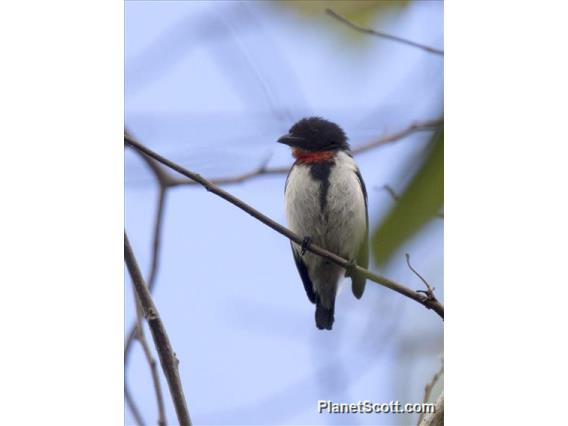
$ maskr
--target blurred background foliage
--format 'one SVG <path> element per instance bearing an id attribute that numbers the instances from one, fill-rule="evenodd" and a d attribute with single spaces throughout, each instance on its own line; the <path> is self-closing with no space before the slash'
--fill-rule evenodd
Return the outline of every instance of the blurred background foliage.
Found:
<path id="1" fill-rule="evenodd" d="M 338 24 L 335 20 L 331 19 L 322 12 L 329 8 L 341 16 L 358 25 L 364 27 L 370 26 L 378 20 L 396 18 L 409 4 L 411 0 L 362 0 L 358 1 L 342 0 L 329 1 L 321 0 L 308 0 L 304 1 L 290 0 L 280 0 L 272 3 L 273 7 L 291 11 L 311 25 L 318 24 L 329 31 L 337 35 L 350 44 L 353 49 L 367 48 L 374 42 L 369 36 L 345 27 L 343 24 Z"/>
<path id="2" fill-rule="evenodd" d="M 411 2 L 408 0 L 365 0 L 360 1 L 346 0 L 325 1 L 321 0 L 307 0 L 303 1 L 291 0 L 279 0 L 276 5 L 295 11 L 301 16 L 312 19 L 322 19 L 322 10 L 332 7 L 334 11 L 346 18 L 362 26 L 367 26 L 372 24 L 380 17 L 386 14 L 399 13 Z M 328 23 L 331 28 L 338 28 L 334 23 L 328 20 Z"/>
<path id="3" fill-rule="evenodd" d="M 441 210 L 443 206 L 444 193 L 444 133 L 442 124 L 435 133 L 430 144 L 430 151 L 423 163 L 402 195 L 396 197 L 396 202 L 391 210 L 378 225 L 372 235 L 372 251 L 376 263 L 384 265 L 401 245 L 421 230 L 423 226 L 433 219 L 444 219 Z"/>

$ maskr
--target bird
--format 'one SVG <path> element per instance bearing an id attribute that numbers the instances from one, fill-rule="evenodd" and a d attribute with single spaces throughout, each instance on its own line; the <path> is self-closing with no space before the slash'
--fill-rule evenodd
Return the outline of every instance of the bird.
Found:
<path id="1" fill-rule="evenodd" d="M 320 117 L 307 117 L 296 122 L 285 136 L 280 137 L 277 142 L 290 146 L 295 161 L 289 171 L 285 185 L 285 210 L 289 228 L 303 239 L 301 244 L 291 241 L 292 254 L 306 293 L 311 303 L 316 305 L 315 322 L 319 330 L 333 330 L 336 294 L 341 276 L 350 272 L 327 259 L 306 251 L 309 244 L 313 243 L 366 269 L 369 261 L 367 192 L 363 178 L 352 156 L 347 137 L 341 126 Z M 365 287 L 366 277 L 356 272 L 350 274 L 353 295 L 358 299 L 362 297 Z"/>

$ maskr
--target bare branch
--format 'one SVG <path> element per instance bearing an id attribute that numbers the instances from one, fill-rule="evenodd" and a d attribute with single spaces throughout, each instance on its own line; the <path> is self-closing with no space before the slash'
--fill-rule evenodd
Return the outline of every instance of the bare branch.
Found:
<path id="1" fill-rule="evenodd" d="M 206 190 L 215 194 L 239 208 L 292 241 L 302 245 L 304 239 L 285 227 L 272 220 L 241 200 L 212 183 L 201 176 L 188 170 L 165 158 L 144 146 L 130 137 L 125 136 L 125 143 L 145 154 L 151 157 L 157 161 L 204 186 Z M 375 274 L 343 258 L 311 243 L 307 245 L 306 249 L 311 252 L 325 258 L 346 269 L 350 275 L 356 272 L 376 283 L 391 289 L 412 299 L 430 309 L 433 309 L 442 319 L 444 316 L 444 307 L 436 299 L 432 300 L 429 296 L 412 290 L 389 279 Z"/>
<path id="2" fill-rule="evenodd" d="M 410 256 L 407 252 L 405 255 L 408 267 L 425 285 L 427 288 L 427 292 L 430 293 L 434 294 L 433 293 L 434 288 L 432 288 L 426 280 L 414 269 L 410 263 Z"/>
<path id="3" fill-rule="evenodd" d="M 444 394 L 442 393 L 436 402 L 434 412 L 429 414 L 425 416 L 419 426 L 444 426 Z"/>
<path id="4" fill-rule="evenodd" d="M 443 119 L 437 119 L 435 120 L 430 120 L 419 122 L 414 122 L 408 127 L 400 131 L 387 135 L 382 136 L 378 139 L 356 147 L 352 151 L 353 154 L 359 154 L 367 151 L 401 139 L 414 133 L 424 131 L 431 131 L 435 130 L 443 123 Z"/>
<path id="5" fill-rule="evenodd" d="M 433 388 L 443 373 L 444 370 L 443 361 L 442 359 L 442 364 L 439 370 L 434 375 L 431 381 L 426 386 L 425 384 L 423 403 L 427 403 L 430 399 Z M 417 424 L 420 425 L 426 413 L 422 412 L 419 417 Z"/>
<path id="6" fill-rule="evenodd" d="M 427 288 L 427 290 L 417 290 L 418 293 L 420 293 L 424 294 L 427 298 L 429 300 L 433 302 L 438 302 L 436 297 L 435 296 L 434 292 L 435 288 L 431 287 L 427 281 L 411 266 L 410 261 L 410 256 L 407 252 L 405 255 L 407 263 L 408 266 L 415 275 L 424 283 Z"/>
<path id="7" fill-rule="evenodd" d="M 156 178 L 160 188 L 166 188 L 173 185 L 172 178 L 170 174 L 158 163 L 154 160 L 146 156 L 141 155 L 142 160 L 146 163 L 149 168 Z M 130 133 L 126 130 L 124 131 L 125 137 L 132 137 Z"/>
<path id="8" fill-rule="evenodd" d="M 408 45 L 417 48 L 421 49 L 433 54 L 444 56 L 444 51 L 439 49 L 434 48 L 415 42 L 396 36 L 392 35 L 379 31 L 362 27 L 353 23 L 344 17 L 341 16 L 331 9 L 327 8 L 326 11 L 327 14 L 346 25 L 354 30 L 362 33 L 369 34 L 394 41 Z"/>
<path id="9" fill-rule="evenodd" d="M 160 186 L 159 195 L 153 234 L 152 261 L 151 268 L 149 273 L 148 286 L 149 291 L 152 292 L 155 286 L 159 262 L 159 258 L 163 217 L 164 213 L 167 188 L 159 176 L 160 172 L 154 172 L 155 176 Z M 125 372 L 128 365 L 133 343 L 135 339 L 137 327 L 135 322 L 131 327 L 126 340 L 124 352 L 124 360 Z M 130 394 L 127 376 L 125 375 L 124 383 L 125 389 L 125 397 L 129 407 L 136 418 L 139 413 L 134 400 Z M 168 178 L 171 178 L 165 168 L 154 160 L 136 151 L 142 157 L 143 157 L 152 170 L 159 170 L 151 165 L 158 166 L 162 174 L 168 174 Z"/>
<path id="10" fill-rule="evenodd" d="M 357 155 L 390 143 L 397 141 L 414 133 L 425 131 L 434 131 L 443 121 L 443 119 L 430 120 L 415 122 L 406 128 L 394 133 L 385 135 L 377 139 L 356 147 L 351 150 L 352 154 Z M 257 168 L 245 173 L 233 176 L 214 178 L 210 178 L 209 182 L 220 185 L 240 183 L 249 179 L 267 175 L 282 175 L 287 174 L 289 170 L 289 166 L 267 168 L 265 160 Z M 191 185 L 200 184 L 190 179 L 178 178 L 170 176 L 168 180 L 170 186 Z M 125 140 L 133 137 L 125 134 Z"/>
<path id="11" fill-rule="evenodd" d="M 152 354 L 144 333 L 142 317 L 143 316 L 142 309 L 139 300 L 136 296 L 134 285 L 133 284 L 134 295 L 134 299 L 136 303 L 136 336 L 142 347 L 151 372 L 152 379 L 155 391 L 158 408 L 158 426 L 166 426 L 166 418 L 163 398 L 159 376 L 156 366 L 156 362 Z"/>
<path id="12" fill-rule="evenodd" d="M 144 422 L 138 408 L 133 399 L 128 388 L 125 384 L 125 389 L 124 389 L 126 405 L 128 406 L 138 426 L 144 426 Z"/>
<path id="13" fill-rule="evenodd" d="M 394 201 L 399 201 L 400 197 L 392 188 L 391 186 L 387 184 L 382 187 L 386 192 L 388 192 L 391 197 L 392 197 Z"/>
<path id="14" fill-rule="evenodd" d="M 148 288 L 145 283 L 130 245 L 126 232 L 124 233 L 124 247 L 125 261 L 134 285 L 136 295 L 149 326 L 152 333 L 153 338 L 159 357 L 163 372 L 167 380 L 179 423 L 183 426 L 190 426 L 191 422 L 178 370 L 178 362 L 165 329 L 157 308 L 154 303 Z"/>
<path id="15" fill-rule="evenodd" d="M 149 291 L 152 292 L 155 286 L 159 262 L 159 256 L 160 250 L 163 219 L 167 191 L 167 187 L 161 185 L 159 192 L 158 205 L 156 211 L 156 216 L 153 233 L 152 258 L 151 268 L 149 273 L 148 284 Z M 135 325 L 133 325 L 129 333 L 125 347 L 125 365 L 127 363 L 132 342 L 135 336 Z M 153 160 L 152 160 L 154 164 L 159 164 Z M 143 157 L 147 157 L 139 153 Z"/>

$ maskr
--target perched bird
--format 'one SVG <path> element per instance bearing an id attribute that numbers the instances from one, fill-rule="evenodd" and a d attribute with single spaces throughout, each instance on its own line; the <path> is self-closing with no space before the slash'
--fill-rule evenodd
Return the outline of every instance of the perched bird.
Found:
<path id="1" fill-rule="evenodd" d="M 290 128 L 289 133 L 281 137 L 278 142 L 291 146 L 295 162 L 289 172 L 285 188 L 285 200 L 286 214 L 290 229 L 304 238 L 303 245 L 291 243 L 293 256 L 309 300 L 316 305 L 315 319 L 317 328 L 331 330 L 334 320 L 334 309 L 338 283 L 345 270 L 326 259 L 306 251 L 307 245 L 311 242 L 363 267 L 368 268 L 368 227 L 367 194 L 363 179 L 351 154 L 345 133 L 338 125 L 319 117 L 311 117 L 300 120 Z M 351 276 L 352 291 L 356 298 L 361 298 L 364 291 L 366 278 L 355 273 Z"/>

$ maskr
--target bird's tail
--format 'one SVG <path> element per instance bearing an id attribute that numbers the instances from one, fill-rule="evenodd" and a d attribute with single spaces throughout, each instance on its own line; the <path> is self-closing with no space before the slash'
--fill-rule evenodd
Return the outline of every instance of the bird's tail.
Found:
<path id="1" fill-rule="evenodd" d="M 323 329 L 332 330 L 334 319 L 334 301 L 332 304 L 331 308 L 326 308 L 328 307 L 323 306 L 319 297 L 318 296 L 316 300 L 316 304 L 315 319 L 317 328 L 321 330 Z"/>

